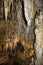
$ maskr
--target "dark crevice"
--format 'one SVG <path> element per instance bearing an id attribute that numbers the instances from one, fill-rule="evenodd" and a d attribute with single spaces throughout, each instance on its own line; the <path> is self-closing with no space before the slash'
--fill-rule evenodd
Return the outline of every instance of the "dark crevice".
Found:
<path id="1" fill-rule="evenodd" d="M 21 52 L 24 51 L 24 48 L 21 42 L 17 42 L 17 50 L 20 50 Z"/>
<path id="2" fill-rule="evenodd" d="M 27 26 L 27 22 L 25 17 L 24 6 L 24 2 L 22 1 L 21 0 L 22 4 L 22 15 L 25 22 L 26 27 Z"/>

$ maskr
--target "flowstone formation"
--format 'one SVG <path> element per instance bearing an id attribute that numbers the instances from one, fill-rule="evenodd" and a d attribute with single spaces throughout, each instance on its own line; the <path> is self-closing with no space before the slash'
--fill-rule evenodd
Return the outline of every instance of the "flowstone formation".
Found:
<path id="1" fill-rule="evenodd" d="M 43 57 L 43 4 L 42 6 L 43 1 L 42 0 L 38 1 L 40 0 L 0 0 L 0 64 L 5 65 L 43 65 L 43 61 L 42 63 Z"/>

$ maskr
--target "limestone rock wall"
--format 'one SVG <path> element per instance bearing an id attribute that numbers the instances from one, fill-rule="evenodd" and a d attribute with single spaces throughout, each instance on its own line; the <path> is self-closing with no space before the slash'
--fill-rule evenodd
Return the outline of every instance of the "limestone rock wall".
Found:
<path id="1" fill-rule="evenodd" d="M 43 65 L 43 60 L 42 62 L 43 58 L 43 3 L 42 5 L 43 1 L 43 0 L 13 0 L 13 11 L 12 9 L 12 5 L 11 3 L 10 10 L 7 15 L 7 19 L 5 19 L 5 12 L 4 7 L 5 9 L 4 4 L 4 0 L 0 0 L 0 64 L 4 64 L 7 65 L 5 64 L 10 65 L 14 65 L 12 64 L 17 65 Z M 6 1 L 7 4 L 7 0 Z M 11 0 L 8 0 L 9 1 Z"/>
<path id="2" fill-rule="evenodd" d="M 36 27 L 35 32 L 36 37 L 35 48 L 36 55 L 37 61 L 37 65 L 39 65 L 43 64 L 42 60 L 43 58 L 43 12 L 40 12 L 40 15 L 37 16 L 35 20 Z"/>

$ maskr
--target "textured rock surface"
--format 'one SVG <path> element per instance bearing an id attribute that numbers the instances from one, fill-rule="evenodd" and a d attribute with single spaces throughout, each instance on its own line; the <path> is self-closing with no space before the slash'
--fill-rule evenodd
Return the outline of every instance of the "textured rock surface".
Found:
<path id="1" fill-rule="evenodd" d="M 36 26 L 35 32 L 36 38 L 35 48 L 37 59 L 37 65 L 39 65 L 43 64 L 42 60 L 43 58 L 43 12 L 40 12 L 40 15 L 37 16 L 35 20 Z"/>
<path id="2" fill-rule="evenodd" d="M 42 0 L 38 1 L 40 0 L 13 0 L 13 12 L 12 9 L 12 5 L 10 6 L 10 10 L 7 16 L 7 20 L 5 20 L 5 13 L 4 6 L 4 2 L 3 1 L 5 0 L 0 0 L 0 64 L 7 65 L 42 65 L 43 64 L 42 60 L 43 60 L 42 54 L 43 56 L 43 4 L 42 6 L 43 1 Z"/>

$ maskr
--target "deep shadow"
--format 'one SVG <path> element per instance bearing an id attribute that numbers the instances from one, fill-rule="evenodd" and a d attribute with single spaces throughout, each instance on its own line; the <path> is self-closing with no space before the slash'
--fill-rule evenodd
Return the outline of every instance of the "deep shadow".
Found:
<path id="1" fill-rule="evenodd" d="M 20 50 L 22 53 L 24 50 L 24 48 L 21 42 L 17 42 L 17 50 Z"/>
<path id="2" fill-rule="evenodd" d="M 24 2 L 21 0 L 22 6 L 22 15 L 25 22 L 26 27 L 27 25 L 27 21 L 25 17 L 24 8 Z"/>

